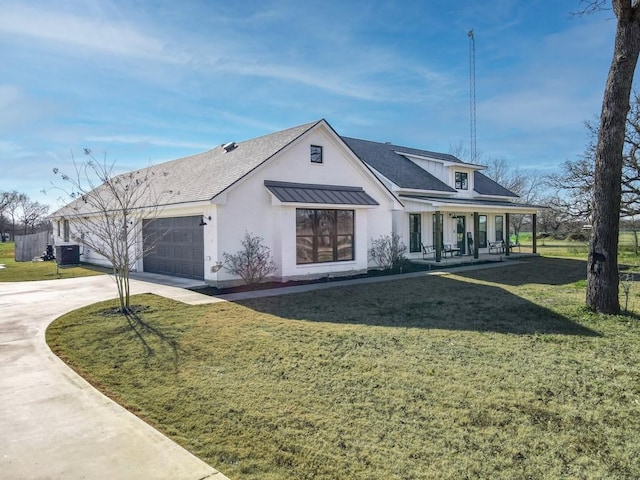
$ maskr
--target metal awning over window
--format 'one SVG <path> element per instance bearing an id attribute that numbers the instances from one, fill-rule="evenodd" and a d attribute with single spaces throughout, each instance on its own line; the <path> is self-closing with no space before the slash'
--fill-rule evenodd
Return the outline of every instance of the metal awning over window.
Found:
<path id="1" fill-rule="evenodd" d="M 340 205 L 374 206 L 379 204 L 360 187 L 291 183 L 265 180 L 263 185 L 280 201 L 286 203 L 294 203 L 317 204 Z"/>

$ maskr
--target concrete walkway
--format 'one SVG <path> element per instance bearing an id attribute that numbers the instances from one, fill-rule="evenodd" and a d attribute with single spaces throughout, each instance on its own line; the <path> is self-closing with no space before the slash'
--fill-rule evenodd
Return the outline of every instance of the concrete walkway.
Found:
<path id="1" fill-rule="evenodd" d="M 117 404 L 100 393 L 70 369 L 50 351 L 45 342 L 45 330 L 54 319 L 71 310 L 114 297 L 115 285 L 109 276 L 101 276 L 38 282 L 0 283 L 0 478 L 13 480 L 40 479 L 82 479 L 103 480 L 152 479 L 219 480 L 227 478 Z M 190 303 L 205 303 L 220 301 L 176 287 L 132 280 L 132 293 L 154 293 Z"/>

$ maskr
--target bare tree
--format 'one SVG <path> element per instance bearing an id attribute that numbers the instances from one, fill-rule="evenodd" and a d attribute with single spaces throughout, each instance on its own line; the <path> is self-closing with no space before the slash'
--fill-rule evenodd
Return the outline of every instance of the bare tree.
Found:
<path id="1" fill-rule="evenodd" d="M 0 241 L 5 242 L 6 240 L 6 230 L 7 220 L 5 216 L 5 212 L 8 208 L 10 199 L 9 192 L 5 191 L 1 191 L 0 194 Z"/>
<path id="2" fill-rule="evenodd" d="M 481 163 L 486 166 L 485 175 L 514 193 L 519 197 L 515 203 L 535 204 L 540 200 L 545 185 L 543 177 L 538 172 L 527 172 L 517 168 L 513 168 L 504 158 L 491 158 Z M 520 232 L 528 217 L 527 215 L 519 214 L 512 214 L 510 218 L 510 224 L 516 239 L 517 244 Z"/>
<path id="3" fill-rule="evenodd" d="M 17 192 L 18 191 L 14 190 L 9 192 L 5 192 L 6 196 L 5 200 L 6 202 L 6 210 L 8 214 L 11 219 L 12 231 L 12 238 L 15 238 L 16 220 L 19 216 L 19 209 L 20 205 L 26 198 L 26 194 Z"/>
<path id="4" fill-rule="evenodd" d="M 113 275 L 117 286 L 121 312 L 127 314 L 131 312 L 129 279 L 132 266 L 154 247 L 152 242 L 141 242 L 142 220 L 156 218 L 159 212 L 163 192 L 155 192 L 153 178 L 157 173 L 152 169 L 139 170 L 119 175 L 114 175 L 114 164 L 108 164 L 105 159 L 97 161 L 90 150 L 84 149 L 88 160 L 79 163 L 74 159 L 75 172 L 72 176 L 54 169 L 54 173 L 61 176 L 67 188 L 61 188 L 73 201 L 56 213 L 69 220 L 71 238 L 109 260 L 112 266 Z"/>
<path id="5" fill-rule="evenodd" d="M 566 200 L 561 198 L 558 194 L 554 195 L 548 195 L 539 200 L 539 204 L 546 206 L 538 215 L 537 219 L 540 233 L 544 235 L 550 235 L 556 238 L 560 238 L 570 234 L 579 234 L 587 236 L 583 231 L 584 221 L 569 214 L 565 208 L 557 206 L 564 203 Z"/>
<path id="6" fill-rule="evenodd" d="M 604 92 L 595 157 L 592 226 L 588 261 L 586 303 L 594 311 L 611 314 L 620 313 L 619 295 L 619 280 L 617 254 L 619 235 L 619 223 L 622 188 L 621 180 L 627 115 L 630 108 L 630 98 L 635 69 L 640 51 L 640 0 L 611 0 L 612 8 L 617 20 L 613 57 Z M 604 0 L 595 0 L 587 3 L 586 11 L 604 8 Z"/>
<path id="7" fill-rule="evenodd" d="M 583 155 L 575 160 L 568 160 L 563 163 L 559 173 L 553 174 L 548 177 L 548 184 L 555 189 L 566 192 L 565 198 L 559 196 L 554 207 L 561 209 L 568 215 L 590 221 L 593 207 L 593 195 L 595 160 L 599 124 L 588 120 L 585 124 L 589 132 L 589 141 Z M 640 97 L 636 91 L 632 97 L 632 101 L 626 122 L 621 181 L 621 190 L 620 217 L 624 218 L 640 214 Z"/>
<path id="8" fill-rule="evenodd" d="M 29 232 L 34 233 L 36 227 L 44 221 L 48 211 L 49 207 L 36 201 L 31 201 L 27 195 L 21 195 L 19 201 L 19 219 L 23 225 L 23 231 L 26 236 Z"/>

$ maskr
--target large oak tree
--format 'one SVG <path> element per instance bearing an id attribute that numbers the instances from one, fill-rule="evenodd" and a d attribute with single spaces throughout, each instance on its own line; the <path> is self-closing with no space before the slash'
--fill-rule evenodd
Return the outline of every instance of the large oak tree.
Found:
<path id="1" fill-rule="evenodd" d="M 594 311 L 605 313 L 618 313 L 620 309 L 619 299 L 617 254 L 619 230 L 619 220 L 621 193 L 621 178 L 626 120 L 630 105 L 630 98 L 634 74 L 640 50 L 640 0 L 612 0 L 612 8 L 617 19 L 617 23 L 613 56 L 605 88 L 599 127 L 594 171 L 593 218 L 588 262 L 586 303 Z M 590 2 L 595 9 L 603 5 L 603 1 Z"/>

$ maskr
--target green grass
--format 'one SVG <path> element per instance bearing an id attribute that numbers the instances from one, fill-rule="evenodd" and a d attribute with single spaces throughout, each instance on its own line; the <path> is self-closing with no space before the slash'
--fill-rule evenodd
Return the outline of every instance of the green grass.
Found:
<path id="1" fill-rule="evenodd" d="M 0 269 L 0 282 L 14 282 L 44 280 L 90 276 L 106 273 L 107 269 L 91 266 L 67 267 L 62 267 L 58 268 L 55 261 L 41 262 L 15 262 L 14 255 L 15 244 L 11 242 L 0 243 L 0 264 L 6 267 Z"/>
<path id="2" fill-rule="evenodd" d="M 598 316 L 584 309 L 585 261 L 541 257 L 517 266 L 332 289 L 302 294 L 204 306 L 187 306 L 149 295 L 135 297 L 135 303 L 145 306 L 140 315 L 160 336 L 137 324 L 138 337 L 123 318 L 108 313 L 113 303 L 100 304 L 63 316 L 50 326 L 46 337 L 53 350 L 102 390 L 232 479 L 328 479 L 593 478 L 640 479 L 640 323 L 632 316 Z M 633 284 L 631 307 L 640 310 L 640 289 Z"/>
<path id="3" fill-rule="evenodd" d="M 582 259 L 586 259 L 588 255 L 589 241 L 581 241 L 559 240 L 550 238 L 537 239 L 537 249 L 540 254 L 546 256 Z M 639 257 L 635 255 L 635 242 L 632 232 L 621 232 L 619 239 L 618 258 L 619 265 L 639 265 Z M 525 246 L 522 251 L 530 251 L 529 245 L 531 244 L 530 233 L 521 241 Z"/>

